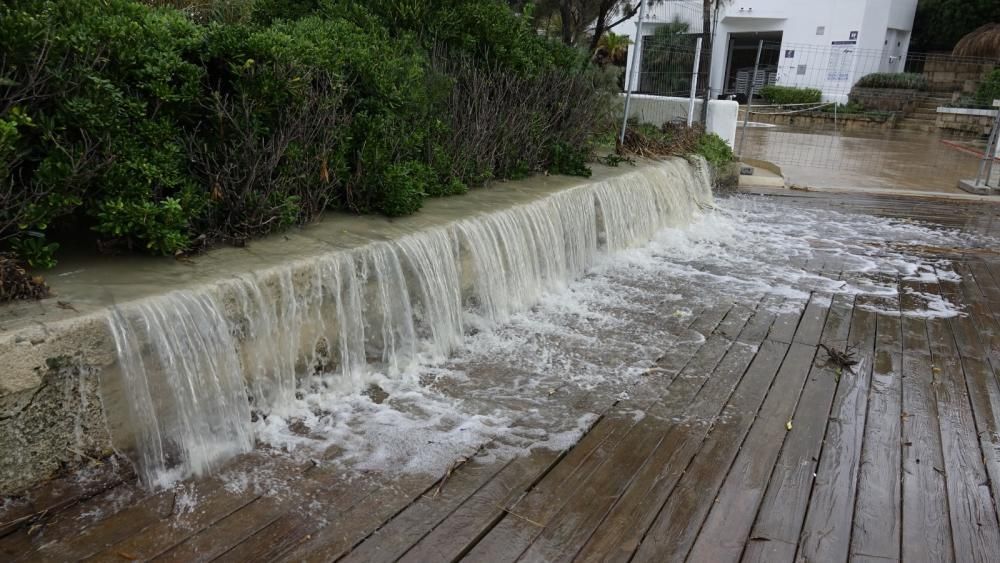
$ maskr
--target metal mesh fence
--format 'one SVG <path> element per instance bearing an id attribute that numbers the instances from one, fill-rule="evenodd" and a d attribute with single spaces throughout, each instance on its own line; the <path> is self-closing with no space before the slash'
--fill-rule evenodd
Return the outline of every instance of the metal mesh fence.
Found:
<path id="1" fill-rule="evenodd" d="M 977 87 L 1000 62 L 935 54 L 895 54 L 892 45 L 878 51 L 859 49 L 848 40 L 827 46 L 760 43 L 760 65 L 746 67 L 747 56 L 729 58 L 723 90 L 743 102 L 740 119 L 748 124 L 737 133 L 741 156 L 767 160 L 783 166 L 787 176 L 806 184 L 820 183 L 831 174 L 822 170 L 836 168 L 838 181 L 860 187 L 868 186 L 950 189 L 962 178 L 974 177 L 985 152 L 994 114 L 990 101 L 977 96 Z"/>

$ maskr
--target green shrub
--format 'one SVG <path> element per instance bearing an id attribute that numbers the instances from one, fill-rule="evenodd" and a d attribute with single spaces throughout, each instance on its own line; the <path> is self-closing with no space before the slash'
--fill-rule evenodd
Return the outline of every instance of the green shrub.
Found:
<path id="1" fill-rule="evenodd" d="M 855 86 L 862 88 L 897 88 L 907 90 L 927 90 L 927 79 L 924 75 L 913 72 L 876 72 L 862 76 Z"/>
<path id="2" fill-rule="evenodd" d="M 861 78 L 856 84 L 857 87 L 884 89 L 902 89 L 927 90 L 927 80 L 922 74 L 914 73 L 872 73 Z"/>
<path id="3" fill-rule="evenodd" d="M 986 107 L 992 107 L 993 101 L 1000 98 L 1000 69 L 995 69 L 985 76 L 977 88 L 975 95 L 975 102 L 979 105 Z"/>
<path id="4" fill-rule="evenodd" d="M 782 105 L 785 104 L 802 104 L 819 103 L 823 94 L 820 90 L 811 88 L 802 88 L 772 85 L 768 85 L 760 89 L 760 95 L 769 103 Z"/>
<path id="5" fill-rule="evenodd" d="M 586 175 L 593 138 L 609 128 L 614 86 L 580 51 L 537 35 L 533 23 L 497 0 L 200 0 L 10 0 L 0 6 L 0 184 L 0 251 L 9 248 L 36 268 L 52 265 L 58 244 L 51 240 L 88 233 L 99 247 L 174 255 L 217 240 L 239 242 L 311 220 L 330 208 L 395 216 L 415 212 L 427 197 L 457 194 L 495 179 L 516 177 L 540 171 Z"/>
<path id="6" fill-rule="evenodd" d="M 1 118 L 10 123 L 12 116 L 25 115 L 16 128 L 12 149 L 18 157 L 7 160 L 5 182 L 15 182 L 37 197 L 24 198 L 0 225 L 0 238 L 17 238 L 25 231 L 44 233 L 56 218 L 81 212 L 95 230 L 163 252 L 175 252 L 187 245 L 189 224 L 206 205 L 206 199 L 187 172 L 187 162 L 181 141 L 183 124 L 198 118 L 197 103 L 204 71 L 195 61 L 204 43 L 204 33 L 180 12 L 152 10 L 128 0 L 108 0 L 99 4 L 87 0 L 27 1 L 8 2 L 0 11 L 0 36 L 4 37 L 0 95 Z M 16 225 L 10 224 L 13 214 L 20 217 Z"/>
<path id="7" fill-rule="evenodd" d="M 735 156 L 729 145 L 719 135 L 712 133 L 704 133 L 698 138 L 695 153 L 701 155 L 713 166 L 718 167 L 735 160 Z"/>

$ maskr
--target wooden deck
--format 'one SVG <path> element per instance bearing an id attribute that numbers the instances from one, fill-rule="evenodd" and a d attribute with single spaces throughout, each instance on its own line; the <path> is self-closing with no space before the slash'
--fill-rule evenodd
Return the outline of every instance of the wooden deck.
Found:
<path id="1" fill-rule="evenodd" d="M 876 297 L 814 294 L 803 311 L 775 312 L 773 295 L 758 303 L 727 303 L 705 308 L 683 323 L 707 336 L 703 342 L 690 342 L 656 363 L 625 403 L 611 403 L 580 441 L 565 451 L 536 450 L 530 455 L 492 464 L 471 459 L 447 475 L 350 481 L 322 464 L 291 465 L 283 469 L 298 482 L 299 495 L 279 497 L 229 491 L 217 480 L 198 484 L 198 507 L 188 512 L 177 490 L 144 496 L 127 483 L 76 484 L 36 500 L 18 520 L 0 528 L 0 558 L 7 560 L 342 561 L 533 561 L 580 560 L 691 561 L 996 560 L 1000 555 L 1000 526 L 997 514 L 1000 476 L 1000 249 L 923 248 L 915 251 L 947 259 L 962 281 L 937 285 L 894 279 L 904 297 L 894 305 L 905 312 L 909 306 L 906 289 L 939 294 L 965 306 L 965 316 L 937 320 L 876 311 Z M 997 207 L 855 197 L 801 195 L 790 204 L 825 204 L 861 211 L 914 216 L 974 232 L 992 232 Z M 851 372 L 831 364 L 820 345 L 855 348 L 859 362 Z M 841 265 L 820 255 L 804 266 L 838 276 Z M 80 529 L 78 521 L 98 506 L 109 514 Z M 327 507 L 322 521 L 304 515 L 303 505 Z M 123 508 L 114 507 L 117 497 L 133 498 Z"/>

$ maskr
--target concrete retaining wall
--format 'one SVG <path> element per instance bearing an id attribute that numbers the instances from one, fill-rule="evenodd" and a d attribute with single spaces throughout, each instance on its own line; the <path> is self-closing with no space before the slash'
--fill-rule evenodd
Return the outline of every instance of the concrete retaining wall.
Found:
<path id="1" fill-rule="evenodd" d="M 686 122 L 689 110 L 689 99 L 686 98 L 633 94 L 630 101 L 629 116 L 637 119 L 641 122 L 650 123 L 658 126 L 670 122 Z M 706 130 L 723 138 L 731 147 L 735 145 L 739 105 L 736 101 L 720 100 L 711 100 L 709 103 Z M 694 109 L 696 122 L 700 117 L 703 100 L 696 100 Z"/>
<path id="2" fill-rule="evenodd" d="M 936 120 L 938 128 L 952 132 L 966 134 L 973 136 L 989 135 L 996 115 L 996 110 L 940 107 L 937 111 L 937 116 Z"/>
<path id="3" fill-rule="evenodd" d="M 503 183 L 459 197 L 430 199 L 418 215 L 390 220 L 383 217 L 331 215 L 317 224 L 258 241 L 245 248 L 221 248 L 188 261 L 137 256 L 66 259 L 46 276 L 56 296 L 42 301 L 8 304 L 0 307 L 0 459 L 0 495 L 15 493 L 67 469 L 107 456 L 112 452 L 112 434 L 117 449 L 129 451 L 132 430 L 120 414 L 126 412 L 124 392 L 113 383 L 121 380 L 114 340 L 107 319 L 114 305 L 139 302 L 177 290 L 215 291 L 228 311 L 234 298 L 229 280 L 252 273 L 265 295 L 278 290 L 280 273 L 291 268 L 291 284 L 310 284 L 314 270 L 307 266 L 332 253 L 354 251 L 378 241 L 394 239 L 429 228 L 440 227 L 477 214 L 499 211 L 546 198 L 555 193 L 618 177 L 641 173 L 642 169 L 630 166 L 610 167 L 595 165 L 592 179 L 540 175 L 523 181 Z"/>

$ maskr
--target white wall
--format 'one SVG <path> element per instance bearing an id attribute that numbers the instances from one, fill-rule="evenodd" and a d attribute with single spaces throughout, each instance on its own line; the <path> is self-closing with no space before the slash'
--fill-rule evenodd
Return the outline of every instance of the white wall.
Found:
<path id="1" fill-rule="evenodd" d="M 665 123 L 678 121 L 686 122 L 690 100 L 686 98 L 632 94 L 629 109 L 629 117 L 635 118 L 642 122 L 660 126 Z M 735 147 L 738 113 L 739 106 L 735 101 L 711 100 L 709 104 L 706 131 L 717 134 L 727 142 L 731 147 Z M 702 100 L 695 100 L 695 120 L 700 115 Z"/>

